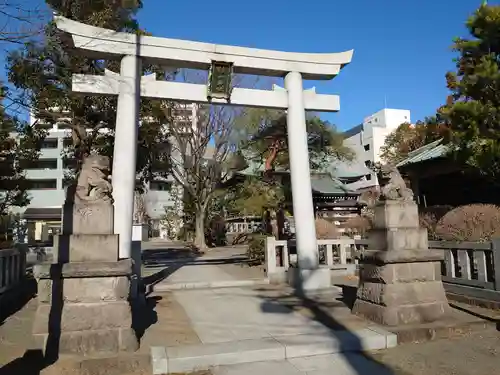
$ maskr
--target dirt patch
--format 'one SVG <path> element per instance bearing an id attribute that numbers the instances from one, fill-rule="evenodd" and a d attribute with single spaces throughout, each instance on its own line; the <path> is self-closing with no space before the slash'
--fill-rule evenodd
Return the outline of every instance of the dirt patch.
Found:
<path id="1" fill-rule="evenodd" d="M 32 341 L 32 325 L 33 319 L 37 306 L 37 301 L 33 298 L 21 309 L 14 314 L 10 316 L 4 321 L 0 321 L 0 367 L 5 365 L 18 358 L 23 356 L 26 350 L 31 347 Z"/>
<path id="2" fill-rule="evenodd" d="M 497 373 L 500 365 L 500 333 L 493 328 L 486 331 L 472 333 L 464 336 L 421 343 L 404 344 L 391 349 L 370 353 L 375 359 L 394 370 L 396 374 L 427 375 L 441 375 L 445 374 L 462 375 L 489 375 Z"/>
<path id="3" fill-rule="evenodd" d="M 175 346 L 195 344 L 201 344 L 200 340 L 191 326 L 191 323 L 183 308 L 175 299 L 172 293 L 157 293 L 150 297 L 155 297 L 156 303 L 154 310 L 157 316 L 156 323 L 147 328 L 141 340 L 141 352 L 149 352 L 151 346 Z"/>

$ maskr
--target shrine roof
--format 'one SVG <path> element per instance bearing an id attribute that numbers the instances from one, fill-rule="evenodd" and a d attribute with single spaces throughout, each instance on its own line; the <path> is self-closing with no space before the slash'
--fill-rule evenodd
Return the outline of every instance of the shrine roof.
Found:
<path id="1" fill-rule="evenodd" d="M 311 185 L 313 192 L 324 194 L 343 194 L 341 195 L 350 194 L 358 194 L 356 191 L 351 189 L 347 186 L 337 179 L 333 177 L 328 173 L 319 173 L 317 174 L 311 174 Z"/>
<path id="2" fill-rule="evenodd" d="M 356 160 L 352 161 L 332 161 L 330 166 L 327 171 L 334 176 L 338 178 L 351 178 L 362 177 L 373 173 L 373 171 L 366 166 L 363 162 Z"/>
<path id="3" fill-rule="evenodd" d="M 450 149 L 447 145 L 443 143 L 443 138 L 423 146 L 409 153 L 407 158 L 403 160 L 396 165 L 397 167 L 401 167 L 426 161 L 435 159 L 446 156 Z"/>

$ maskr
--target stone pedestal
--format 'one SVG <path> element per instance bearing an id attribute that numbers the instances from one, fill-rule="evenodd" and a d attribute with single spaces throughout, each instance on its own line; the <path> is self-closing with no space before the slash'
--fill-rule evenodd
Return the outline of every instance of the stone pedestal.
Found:
<path id="1" fill-rule="evenodd" d="M 381 324 L 393 326 L 431 322 L 441 319 L 449 313 L 449 306 L 441 280 L 441 262 L 444 253 L 438 251 L 428 250 L 427 230 L 419 227 L 418 208 L 414 202 L 396 201 L 380 202 L 375 208 L 374 228 L 370 234 L 370 249 L 364 253 L 360 265 L 360 281 L 357 294 L 357 298 L 353 307 L 353 312 Z"/>
<path id="2" fill-rule="evenodd" d="M 38 347 L 42 348 L 49 355 L 70 354 L 89 355 L 138 350 L 138 340 L 132 325 L 132 311 L 130 303 L 131 279 L 133 272 L 133 263 L 132 259 L 118 260 L 119 237 L 113 233 L 113 207 L 111 203 L 99 201 L 95 203 L 66 204 L 63 210 L 64 214 L 63 234 L 54 238 L 54 258 L 52 264 L 42 264 L 34 266 L 34 275 L 38 281 L 38 306 L 33 325 L 33 334 Z"/>
<path id="3" fill-rule="evenodd" d="M 38 306 L 33 324 L 34 342 L 47 354 L 77 354 L 86 356 L 96 354 L 117 353 L 123 351 L 134 351 L 138 349 L 138 340 L 132 325 L 131 308 L 128 299 L 130 291 L 130 277 L 132 266 L 131 260 L 124 260 L 117 262 L 105 262 L 54 264 L 43 264 L 35 266 L 34 275 L 38 280 Z"/>
<path id="4" fill-rule="evenodd" d="M 330 288 L 331 286 L 331 275 L 329 267 L 319 267 L 315 269 L 303 269 L 292 267 L 290 267 L 287 272 L 288 284 L 292 286 L 299 293 L 307 294 L 309 292 Z"/>

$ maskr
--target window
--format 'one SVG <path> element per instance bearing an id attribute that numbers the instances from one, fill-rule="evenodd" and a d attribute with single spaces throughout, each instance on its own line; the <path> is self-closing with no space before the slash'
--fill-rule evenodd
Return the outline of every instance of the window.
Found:
<path id="1" fill-rule="evenodd" d="M 370 149 L 370 144 L 368 144 L 364 145 L 364 147 L 365 151 L 369 151 Z"/>
<path id="2" fill-rule="evenodd" d="M 57 159 L 40 159 L 36 161 L 25 161 L 24 168 L 27 169 L 35 169 L 40 170 L 53 169 L 57 169 Z"/>
<path id="3" fill-rule="evenodd" d="M 152 181 L 150 184 L 150 190 L 159 191 L 170 191 L 171 189 L 172 183 L 168 181 Z"/>
<path id="4" fill-rule="evenodd" d="M 63 146 L 66 147 L 71 147 L 73 145 L 73 141 L 71 137 L 68 137 L 63 139 Z"/>
<path id="5" fill-rule="evenodd" d="M 372 166 L 372 162 L 369 160 L 367 160 L 364 162 L 366 167 L 370 168 Z"/>
<path id="6" fill-rule="evenodd" d="M 28 180 L 29 186 L 30 186 L 30 190 L 52 190 L 57 189 L 57 180 L 55 179 L 45 180 L 39 179 L 41 180 Z"/>
<path id="7" fill-rule="evenodd" d="M 367 181 L 370 181 L 372 179 L 372 175 L 370 174 L 368 174 L 365 176 Z"/>
<path id="8" fill-rule="evenodd" d="M 44 149 L 57 149 L 58 145 L 58 139 L 56 138 L 46 138 L 42 143 L 41 148 Z"/>

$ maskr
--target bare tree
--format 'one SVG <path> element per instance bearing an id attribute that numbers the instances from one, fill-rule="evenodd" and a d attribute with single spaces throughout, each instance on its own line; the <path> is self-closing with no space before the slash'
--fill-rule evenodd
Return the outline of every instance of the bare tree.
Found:
<path id="1" fill-rule="evenodd" d="M 40 4 L 24 0 L 0 0 L 0 42 L 22 44 L 40 33 L 45 23 L 51 15 L 44 2 Z"/>
<path id="2" fill-rule="evenodd" d="M 134 224 L 144 224 L 148 222 L 149 217 L 147 207 L 146 197 L 145 194 L 137 190 L 134 195 L 134 205 L 133 220 Z"/>
<path id="3" fill-rule="evenodd" d="M 205 222 L 209 206 L 216 193 L 230 184 L 234 181 L 235 172 L 246 168 L 246 163 L 238 149 L 239 140 L 235 131 L 235 124 L 238 118 L 245 115 L 246 109 L 237 107 L 218 105 L 197 105 L 193 111 L 186 110 L 192 105 L 175 104 L 169 103 L 170 122 L 169 133 L 171 141 L 170 172 L 175 180 L 181 185 L 194 206 L 195 226 L 195 245 L 201 249 L 206 248 L 205 235 Z M 183 81 L 206 82 L 206 75 L 189 72 L 184 74 Z M 242 86 L 253 79 L 237 75 L 233 80 L 233 86 Z"/>

